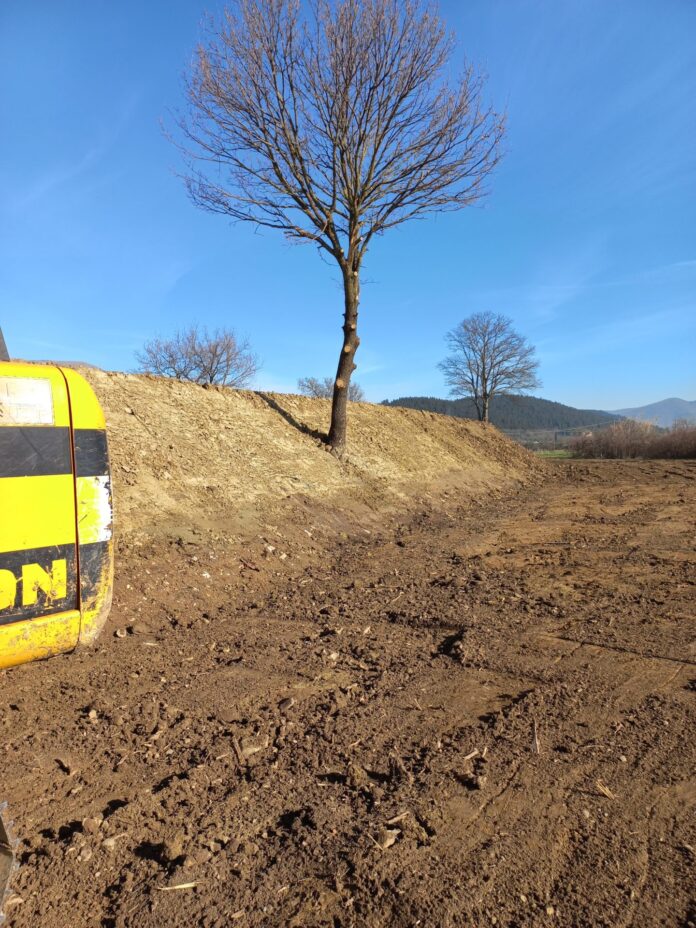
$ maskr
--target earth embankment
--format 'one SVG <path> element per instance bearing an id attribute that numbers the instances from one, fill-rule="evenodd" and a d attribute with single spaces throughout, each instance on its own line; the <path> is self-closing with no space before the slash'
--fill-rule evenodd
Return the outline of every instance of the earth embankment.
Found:
<path id="1" fill-rule="evenodd" d="M 89 370 L 84 372 L 95 389 L 106 413 L 119 535 L 181 534 L 194 529 L 210 529 L 241 536 L 264 514 L 290 509 L 300 499 L 373 511 L 398 505 L 405 500 L 444 489 L 463 489 L 473 497 L 518 486 L 539 475 L 541 468 L 531 455 L 489 426 L 423 412 L 363 403 L 351 404 L 349 454 L 342 462 L 329 452 L 320 435 L 328 426 L 329 402 L 305 397 L 211 388 L 154 377 Z"/>

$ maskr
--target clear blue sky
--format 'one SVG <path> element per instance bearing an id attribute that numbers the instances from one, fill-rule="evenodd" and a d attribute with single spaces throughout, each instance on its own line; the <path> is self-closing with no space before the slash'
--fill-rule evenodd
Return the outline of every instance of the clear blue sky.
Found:
<path id="1" fill-rule="evenodd" d="M 437 364 L 444 354 L 443 334 L 466 315 L 485 308 L 508 315 L 539 348 L 543 396 L 578 406 L 612 409 L 675 396 L 696 399 L 696 1 L 685 0 L 443 0 L 442 14 L 458 34 L 461 52 L 489 73 L 488 96 L 510 114 L 506 151 L 485 206 L 405 225 L 374 243 L 365 266 L 357 378 L 373 401 L 408 394 L 447 395 Z M 0 248 L 0 321 L 12 355 L 85 360 L 111 369 L 132 369 L 136 349 L 154 333 L 166 334 L 186 324 L 230 325 L 249 337 L 265 363 L 257 386 L 292 391 L 299 376 L 333 374 L 339 349 L 342 300 L 337 274 L 313 250 L 194 209 L 175 174 L 179 156 L 161 132 L 160 120 L 181 103 L 181 75 L 191 58 L 205 10 L 220 9 L 217 0 L 3 0 L 0 4 Z"/>

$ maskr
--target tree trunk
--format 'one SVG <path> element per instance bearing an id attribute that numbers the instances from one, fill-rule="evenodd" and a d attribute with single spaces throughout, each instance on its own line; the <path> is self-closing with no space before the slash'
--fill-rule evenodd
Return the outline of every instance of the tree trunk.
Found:
<path id="1" fill-rule="evenodd" d="M 344 300 L 345 304 L 342 348 L 338 364 L 333 394 L 330 429 L 327 443 L 335 450 L 340 452 L 345 450 L 347 430 L 347 409 L 350 378 L 355 369 L 354 358 L 360 342 L 357 333 L 357 327 L 359 296 L 359 269 L 349 260 L 342 269 L 344 286 Z"/>
<path id="2" fill-rule="evenodd" d="M 488 423 L 489 421 L 489 396 L 484 396 L 482 400 L 482 408 L 481 421 Z"/>

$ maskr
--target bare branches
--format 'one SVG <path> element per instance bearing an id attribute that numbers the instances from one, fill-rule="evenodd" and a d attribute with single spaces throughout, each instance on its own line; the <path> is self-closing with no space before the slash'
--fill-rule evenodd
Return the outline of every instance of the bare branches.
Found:
<path id="1" fill-rule="evenodd" d="M 570 449 L 577 455 L 583 457 L 608 458 L 660 458 L 683 459 L 696 457 L 696 424 L 685 420 L 675 422 L 670 429 L 662 429 L 650 423 L 628 418 L 612 424 L 608 428 L 588 429 L 583 435 L 571 440 Z"/>
<path id="2" fill-rule="evenodd" d="M 539 363 L 535 355 L 535 349 L 525 338 L 514 331 L 511 320 L 504 316 L 485 311 L 468 317 L 446 335 L 452 353 L 439 365 L 454 396 L 471 396 L 474 401 L 480 420 L 488 421 L 489 404 L 491 397 L 512 392 L 523 393 L 540 386 L 537 374 Z"/>
<path id="3" fill-rule="evenodd" d="M 228 329 L 216 329 L 211 335 L 206 329 L 201 333 L 196 333 L 194 359 L 197 382 L 215 384 L 238 388 L 245 387 L 252 381 L 260 366 L 257 356 L 253 353 L 247 340 L 239 340 L 233 331 Z"/>
<path id="4" fill-rule="evenodd" d="M 192 327 L 184 331 L 178 332 L 170 339 L 154 338 L 145 344 L 142 352 L 136 356 L 142 371 L 182 380 L 240 388 L 247 386 L 258 372 L 260 365 L 247 340 L 239 340 L 233 331 L 228 329 L 217 329 L 212 333 Z"/>
<path id="5" fill-rule="evenodd" d="M 332 398 L 334 389 L 334 380 L 329 377 L 323 378 L 307 377 L 298 379 L 298 388 L 301 394 L 311 397 L 318 398 Z M 348 390 L 348 400 L 356 402 L 364 402 L 366 399 L 364 391 L 360 385 L 355 381 L 351 380 Z"/>
<path id="6" fill-rule="evenodd" d="M 211 24 L 207 44 L 200 47 L 188 85 L 189 117 L 181 122 L 190 167 L 186 180 L 190 197 L 202 208 L 280 230 L 293 239 L 315 242 L 343 264 L 350 256 L 358 266 L 372 237 L 417 215 L 469 205 L 485 195 L 485 181 L 498 160 L 504 120 L 482 103 L 483 80 L 468 66 L 455 86 L 448 85 L 444 71 L 453 53 L 453 42 L 438 17 L 418 0 L 316 0 L 314 21 L 302 20 L 299 0 L 238 0 L 220 24 Z"/>
<path id="7" fill-rule="evenodd" d="M 290 240 L 312 243 L 339 263 L 344 287 L 343 341 L 334 384 L 329 444 L 340 451 L 346 440 L 346 406 L 357 348 L 361 266 L 372 237 L 412 218 L 471 205 L 486 195 L 486 181 L 499 160 L 505 120 L 484 102 L 484 80 L 468 65 L 456 81 L 449 78 L 455 43 L 427 0 L 231 0 L 232 5 L 220 21 L 210 21 L 206 42 L 200 46 L 187 84 L 188 114 L 178 122 L 187 163 L 186 184 L 191 200 L 202 209 L 283 232 Z"/>
<path id="8" fill-rule="evenodd" d="M 195 338 L 195 329 L 190 329 L 185 331 L 176 333 L 172 338 L 166 339 L 155 337 L 144 344 L 142 352 L 136 353 L 136 359 L 142 372 L 150 373 L 182 381 L 187 380 L 195 380 L 194 344 Z"/>

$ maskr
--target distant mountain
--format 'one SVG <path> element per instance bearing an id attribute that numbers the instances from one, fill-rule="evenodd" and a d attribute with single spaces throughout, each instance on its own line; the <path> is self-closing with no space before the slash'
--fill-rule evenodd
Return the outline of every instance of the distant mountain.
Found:
<path id="1" fill-rule="evenodd" d="M 678 398 L 670 398 L 657 402 L 639 407 L 616 410 L 616 414 L 626 417 L 650 422 L 662 427 L 670 427 L 677 420 L 685 420 L 696 423 L 696 400 L 689 401 Z"/>
<path id="2" fill-rule="evenodd" d="M 510 430 L 545 429 L 567 429 L 608 424 L 619 419 L 619 415 L 597 410 L 583 410 L 535 397 L 514 395 L 494 397 L 490 405 L 490 421 L 501 429 Z M 404 397 L 389 401 L 384 401 L 384 405 L 398 406 L 429 411 L 462 418 L 476 419 L 477 415 L 473 401 L 468 398 L 453 400 L 430 397 Z"/>

